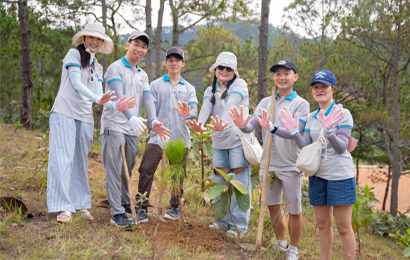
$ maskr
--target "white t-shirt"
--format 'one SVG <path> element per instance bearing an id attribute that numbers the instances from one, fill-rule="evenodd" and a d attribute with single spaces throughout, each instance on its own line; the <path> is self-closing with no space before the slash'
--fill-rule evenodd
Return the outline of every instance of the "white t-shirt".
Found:
<path id="1" fill-rule="evenodd" d="M 80 53 L 76 48 L 71 48 L 63 59 L 61 82 L 58 93 L 52 108 L 50 112 L 56 112 L 75 119 L 81 121 L 94 124 L 92 105 L 93 101 L 80 93 L 76 90 L 74 88 L 69 77 L 68 66 L 78 66 L 81 70 L 81 81 L 90 91 L 94 92 L 97 87 L 98 81 L 102 82 L 102 79 L 97 76 L 95 69 L 94 64 L 86 68 L 81 68 L 81 57 Z M 102 66 L 100 66 L 100 75 L 102 75 Z M 89 73 L 92 78 L 92 82 L 90 82 Z"/>
<path id="2" fill-rule="evenodd" d="M 181 77 L 179 82 L 174 86 L 167 74 L 162 77 L 152 82 L 150 86 L 152 95 L 156 106 L 156 113 L 158 116 L 158 120 L 166 127 L 171 130 L 170 135 L 170 139 L 181 139 L 185 140 L 187 148 L 191 147 L 191 144 L 189 128 L 184 118 L 178 115 L 174 108 L 175 106 L 179 107 L 177 102 L 179 101 L 188 103 L 188 105 L 193 104 L 198 104 L 195 88 L 189 83 Z M 159 139 L 156 132 L 152 130 L 149 143 L 154 144 L 158 144 Z"/>
<path id="3" fill-rule="evenodd" d="M 274 134 L 272 140 L 271 155 L 269 171 L 294 171 L 301 172 L 295 166 L 300 150 L 293 139 L 286 139 Z M 282 97 L 279 101 L 278 95 L 276 95 L 275 107 L 274 124 L 281 128 L 285 128 L 278 115 L 279 110 L 284 109 L 288 106 L 293 118 L 296 112 L 298 113 L 299 121 L 305 124 L 307 120 L 310 109 L 309 103 L 304 99 L 297 95 L 296 91 L 293 91 L 293 93 L 286 97 Z M 255 110 L 254 116 L 261 116 L 259 109 L 260 108 L 270 111 L 271 103 L 271 97 L 263 98 Z M 262 158 L 260 164 L 260 169 L 263 171 L 267 149 L 266 148 L 267 145 L 268 131 L 262 128 L 263 150 Z"/>
<path id="4" fill-rule="evenodd" d="M 328 180 L 341 180 L 353 178 L 355 176 L 353 162 L 351 154 L 346 150 L 341 154 L 336 153 L 329 142 L 327 142 L 327 145 L 322 145 L 322 153 L 320 166 L 318 171 L 315 176 Z M 313 142 L 316 141 L 320 133 L 322 126 L 318 115 L 320 108 L 316 111 L 310 113 L 306 125 L 305 132 L 309 132 Z M 343 108 L 344 118 L 334 126 L 333 131 L 336 136 L 338 129 L 345 128 L 353 129 L 353 119 L 351 114 L 349 110 Z M 325 115 L 328 115 L 335 104 L 334 102 L 330 107 L 325 113 Z M 327 147 L 327 153 L 325 152 Z"/>
<path id="5" fill-rule="evenodd" d="M 110 82 L 117 81 L 122 82 L 123 89 L 123 93 L 127 98 L 134 95 L 137 101 L 136 106 L 130 109 L 133 115 L 140 118 L 142 111 L 142 99 L 143 93 L 150 92 L 148 77 L 146 73 L 141 69 L 137 65 L 136 69 L 129 64 L 125 57 L 123 57 L 116 61 L 109 66 L 104 77 L 108 84 L 107 83 L 106 91 L 110 90 Z M 111 130 L 128 135 L 135 136 L 137 135 L 128 122 L 128 118 L 125 117 L 122 112 L 116 111 L 108 107 L 104 107 L 101 122 L 101 135 L 105 130 Z"/>

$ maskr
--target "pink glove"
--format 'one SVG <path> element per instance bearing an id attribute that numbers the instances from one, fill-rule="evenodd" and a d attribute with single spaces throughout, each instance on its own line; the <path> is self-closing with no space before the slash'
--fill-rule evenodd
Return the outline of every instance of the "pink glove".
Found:
<path id="1" fill-rule="evenodd" d="M 187 120 L 186 123 L 195 131 L 199 133 L 205 132 L 206 130 L 207 129 L 202 126 L 202 122 L 198 122 L 198 124 L 195 119 L 193 120 Z"/>
<path id="2" fill-rule="evenodd" d="M 240 114 L 236 106 L 232 108 L 228 113 L 231 117 L 234 124 L 241 129 L 245 128 L 251 118 L 250 114 L 245 120 L 244 117 L 244 110 L 243 106 L 240 106 Z"/>
<path id="3" fill-rule="evenodd" d="M 224 119 L 219 119 L 219 118 L 218 114 L 215 119 L 213 118 L 215 117 L 211 116 L 211 119 L 213 123 L 213 125 L 209 124 L 206 126 L 216 131 L 224 131 L 227 126 L 228 126 L 228 122 L 227 121 L 224 125 L 223 120 Z"/>
<path id="4" fill-rule="evenodd" d="M 191 115 L 190 108 L 186 102 L 182 102 L 178 101 L 178 104 L 179 108 L 181 109 L 178 109 L 178 107 L 174 106 L 174 109 L 177 111 L 178 115 L 186 119 L 186 120 L 190 118 Z"/>
<path id="5" fill-rule="evenodd" d="M 115 91 L 112 91 L 112 93 L 111 90 L 110 90 L 104 94 L 96 99 L 96 103 L 99 105 L 105 104 L 106 103 L 112 100 L 115 100 L 116 98 L 117 97 L 113 96 L 115 93 Z"/>
<path id="6" fill-rule="evenodd" d="M 319 114 L 324 134 L 329 137 L 333 135 L 333 128 L 338 122 L 344 118 L 343 111 L 342 113 L 342 108 L 335 106 L 334 105 L 328 116 L 325 116 L 323 110 L 320 111 Z"/>
<path id="7" fill-rule="evenodd" d="M 281 109 L 278 113 L 278 115 L 286 129 L 290 132 L 291 136 L 293 136 L 299 133 L 299 128 L 298 113 L 295 113 L 295 118 L 293 118 L 290 111 L 288 107 L 286 107 L 286 112 L 285 109 Z"/>
<path id="8" fill-rule="evenodd" d="M 160 138 L 164 139 L 170 136 L 170 130 L 168 128 L 164 127 L 162 123 L 161 124 L 158 120 L 154 120 L 152 123 L 153 130 L 157 133 Z"/>
<path id="9" fill-rule="evenodd" d="M 137 102 L 133 95 L 132 97 L 126 98 L 126 96 L 124 96 L 114 103 L 112 108 L 117 111 L 121 112 L 128 109 L 134 108 Z"/>
<path id="10" fill-rule="evenodd" d="M 259 109 L 261 116 L 262 117 L 256 116 L 256 120 L 258 121 L 262 128 L 266 129 L 267 130 L 270 132 L 272 132 L 275 128 L 274 124 L 272 123 L 270 119 L 271 119 L 271 115 L 265 110 L 261 108 Z"/>

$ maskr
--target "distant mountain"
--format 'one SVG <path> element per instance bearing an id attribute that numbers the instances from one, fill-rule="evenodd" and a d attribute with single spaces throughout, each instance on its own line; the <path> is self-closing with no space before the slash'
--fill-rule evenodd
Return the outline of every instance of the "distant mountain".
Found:
<path id="1" fill-rule="evenodd" d="M 231 30 L 233 35 L 241 39 L 241 43 L 251 38 L 255 46 L 259 45 L 259 25 L 255 23 L 250 24 L 240 21 L 236 23 L 229 24 L 224 22 L 218 24 L 222 24 L 225 30 Z M 275 27 L 271 24 L 269 24 L 268 48 L 272 48 L 272 42 L 277 39 L 279 35 L 284 32 L 279 28 Z M 187 30 L 179 36 L 180 44 L 182 45 L 186 44 L 188 41 L 196 37 L 196 28 L 192 28 Z M 168 27 L 163 27 L 162 37 L 163 41 L 167 41 L 172 42 L 172 27 L 170 26 Z M 125 43 L 129 36 L 129 34 L 121 35 L 121 41 Z M 153 29 L 153 33 L 155 36 L 155 29 Z"/>

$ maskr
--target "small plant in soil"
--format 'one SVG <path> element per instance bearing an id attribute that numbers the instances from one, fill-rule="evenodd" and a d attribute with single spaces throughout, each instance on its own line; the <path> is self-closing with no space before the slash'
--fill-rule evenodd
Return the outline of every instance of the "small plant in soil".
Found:
<path id="1" fill-rule="evenodd" d="M 229 173 L 227 174 L 220 170 L 215 168 L 215 169 L 225 180 L 222 184 L 220 183 L 213 182 L 206 185 L 203 190 L 211 188 L 209 195 L 209 200 L 214 200 L 220 195 L 220 200 L 211 204 L 214 215 L 217 220 L 222 220 L 228 211 L 230 213 L 231 219 L 235 226 L 237 232 L 240 232 L 235 223 L 233 219 L 232 214 L 230 210 L 230 205 L 232 196 L 234 193 L 239 207 L 242 212 L 246 212 L 250 206 L 250 196 L 248 191 L 245 185 L 241 182 L 235 179 L 236 175 L 233 173 Z"/>
<path id="2" fill-rule="evenodd" d="M 135 197 L 138 197 L 137 201 L 137 205 L 141 205 L 138 207 L 142 208 L 141 206 L 143 203 L 144 202 L 148 200 L 149 199 L 146 194 L 148 193 L 146 192 L 145 191 L 142 195 L 140 192 L 137 192 L 137 196 Z M 140 212 L 138 209 L 137 215 L 137 219 L 139 219 L 139 216 Z"/>
<path id="3" fill-rule="evenodd" d="M 203 132 L 204 133 L 199 133 L 192 131 L 191 134 L 193 138 L 192 148 L 191 153 L 192 157 L 200 157 L 201 165 L 201 189 L 205 188 L 204 187 L 205 172 L 204 161 L 204 156 L 207 155 L 208 159 L 208 160 L 212 160 L 212 146 L 211 142 L 212 138 L 212 129 L 211 131 Z"/>
<path id="4" fill-rule="evenodd" d="M 183 189 L 183 184 L 185 177 L 186 154 L 185 141 L 181 139 L 174 140 L 170 139 L 165 149 L 165 153 L 170 163 L 166 168 L 165 173 L 165 177 L 163 182 L 168 182 L 171 190 L 179 197 L 180 203 L 180 218 L 179 229 L 181 229 L 181 222 L 184 223 L 184 215 L 181 190 Z"/>

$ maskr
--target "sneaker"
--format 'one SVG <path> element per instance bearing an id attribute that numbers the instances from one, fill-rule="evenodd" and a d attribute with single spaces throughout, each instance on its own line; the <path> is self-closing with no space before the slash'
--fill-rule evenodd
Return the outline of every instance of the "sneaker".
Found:
<path id="1" fill-rule="evenodd" d="M 139 210 L 136 210 L 137 217 L 138 223 L 146 223 L 150 220 L 148 220 L 148 215 L 146 210 L 137 208 Z"/>
<path id="2" fill-rule="evenodd" d="M 125 215 L 125 213 L 121 214 L 119 214 L 112 216 L 114 217 L 110 220 L 110 224 L 111 224 L 118 227 L 129 227 L 134 223 L 132 219 L 127 219 Z"/>
<path id="3" fill-rule="evenodd" d="M 135 211 L 137 216 L 138 223 L 146 223 L 148 222 L 148 218 L 147 211 L 143 209 L 141 209 L 137 207 L 135 207 Z M 126 204 L 128 205 L 122 205 L 124 208 L 126 213 L 131 214 L 132 214 L 130 204 Z"/>
<path id="4" fill-rule="evenodd" d="M 221 229 L 219 225 L 216 223 L 212 223 L 214 224 L 211 224 L 208 226 L 210 229 L 219 230 Z"/>
<path id="5" fill-rule="evenodd" d="M 281 241 L 277 240 L 273 245 L 273 249 L 274 248 L 278 250 L 283 253 L 285 253 L 289 250 L 288 249 L 289 246 L 288 246 L 286 241 Z"/>
<path id="6" fill-rule="evenodd" d="M 297 260 L 298 258 L 298 251 L 294 249 L 289 249 L 287 253 L 287 255 L 286 260 Z"/>
<path id="7" fill-rule="evenodd" d="M 171 220 L 175 220 L 180 218 L 180 209 L 178 208 L 168 208 L 168 209 L 165 215 L 163 216 L 166 218 Z"/>
<path id="8" fill-rule="evenodd" d="M 228 230 L 226 233 L 228 237 L 233 238 L 237 238 L 238 234 L 237 232 L 232 230 Z"/>

